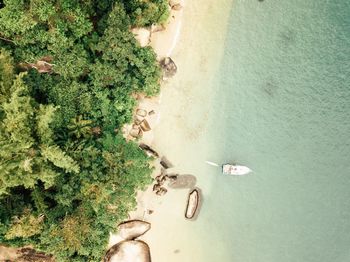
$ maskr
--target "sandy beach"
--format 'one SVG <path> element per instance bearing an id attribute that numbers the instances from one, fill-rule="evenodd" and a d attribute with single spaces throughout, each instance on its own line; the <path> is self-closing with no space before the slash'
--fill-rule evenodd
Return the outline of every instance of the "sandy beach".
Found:
<path id="1" fill-rule="evenodd" d="M 222 7 L 216 6 L 214 1 L 210 0 L 205 4 L 198 2 L 179 2 L 183 8 L 179 10 L 172 10 L 169 20 L 165 30 L 151 34 L 150 45 L 154 48 L 158 58 L 169 56 L 173 59 L 178 67 L 178 72 L 174 77 L 163 82 L 160 96 L 151 99 L 147 98 L 139 100 L 138 108 L 148 111 L 154 110 L 155 114 L 146 118 L 153 130 L 145 133 L 140 141 L 154 148 L 161 156 L 165 156 L 173 163 L 174 167 L 168 170 L 168 173 L 189 174 L 194 168 L 188 157 L 194 154 L 206 155 L 206 151 L 203 147 L 199 153 L 196 149 L 201 145 L 202 133 L 206 130 L 208 117 L 210 113 L 210 90 L 198 92 L 201 86 L 213 80 L 212 75 L 206 73 L 217 68 L 222 58 L 225 30 L 227 23 L 229 10 L 221 15 L 222 19 L 214 28 L 209 21 L 211 17 L 217 17 Z M 152 227 L 150 231 L 139 238 L 150 245 L 152 261 L 158 262 L 165 261 L 173 262 L 184 261 L 200 261 L 201 253 L 199 249 L 201 244 L 200 239 L 192 232 L 196 227 L 196 222 L 187 220 L 184 217 L 189 189 L 169 189 L 164 196 L 157 196 L 152 190 L 153 184 L 143 192 L 139 192 L 137 197 L 138 205 L 137 210 L 130 213 L 130 219 L 140 219 L 151 223 Z M 155 177 L 160 174 L 159 159 L 154 161 L 155 170 L 152 177 Z M 120 238 L 115 234 L 111 235 L 109 247 L 118 242 Z M 200 174 L 191 174 L 196 176 L 198 180 L 197 186 L 201 189 Z M 196 72 L 196 79 L 191 78 L 189 72 Z M 203 192 L 204 200 L 206 193 L 210 188 Z M 222 27 L 222 31 L 217 31 L 218 26 Z M 140 39 L 145 43 L 148 41 Z M 191 144 L 190 148 L 185 146 Z"/>

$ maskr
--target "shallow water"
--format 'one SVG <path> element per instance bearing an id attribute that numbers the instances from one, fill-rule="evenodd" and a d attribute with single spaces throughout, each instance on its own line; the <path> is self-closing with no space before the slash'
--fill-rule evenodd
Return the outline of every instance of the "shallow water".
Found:
<path id="1" fill-rule="evenodd" d="M 217 118 L 212 120 L 212 126 L 220 126 L 220 131 L 212 129 L 213 147 L 218 148 L 215 160 L 219 162 L 236 161 L 249 166 L 255 171 L 252 175 L 242 178 L 219 177 L 215 182 L 222 192 L 209 194 L 207 214 L 216 209 L 218 213 L 213 219 L 225 225 L 220 231 L 223 243 L 230 252 L 229 261 L 350 261 L 349 245 L 350 241 L 350 208 L 348 200 L 350 196 L 350 140 L 350 88 L 350 3 L 346 1 L 266 1 L 262 2 L 252 1 L 237 1 L 232 10 L 224 57 L 219 75 L 217 75 L 218 89 L 215 100 Z"/>
<path id="2" fill-rule="evenodd" d="M 204 203 L 198 220 L 189 226 L 179 223 L 186 232 L 186 239 L 174 240 L 174 245 L 181 250 L 181 245 L 191 247 L 178 254 L 171 255 L 168 261 L 279 262 L 298 261 L 337 262 L 350 261 L 350 204 L 350 138 L 350 2 L 346 0 L 331 1 L 303 0 L 283 0 L 277 1 L 237 0 L 232 2 L 226 1 L 221 13 L 230 12 L 228 23 L 215 29 L 222 33 L 193 47 L 191 55 L 179 55 L 180 70 L 177 84 L 172 84 L 173 91 L 165 91 L 164 100 L 179 99 L 179 108 L 163 109 L 170 114 L 158 134 L 171 129 L 177 133 L 170 138 L 164 137 L 159 146 L 164 152 L 168 146 L 173 149 L 169 156 L 181 167 L 182 171 L 197 175 L 199 186 L 203 189 Z M 248 166 L 255 171 L 246 177 L 226 177 L 220 174 L 220 169 L 204 164 L 205 159 L 219 163 L 237 162 Z M 217 50 L 217 56 L 212 56 L 212 46 L 218 45 L 218 41 L 223 41 L 222 50 Z M 220 18 L 220 12 L 216 12 L 210 23 L 214 29 Z M 190 68 L 194 63 L 189 57 L 198 57 L 200 67 Z M 176 228 L 175 222 L 171 225 Z"/>

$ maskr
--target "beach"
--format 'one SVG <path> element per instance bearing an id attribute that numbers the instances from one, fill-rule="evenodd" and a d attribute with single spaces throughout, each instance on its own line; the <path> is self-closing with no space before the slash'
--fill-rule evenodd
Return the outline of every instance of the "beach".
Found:
<path id="1" fill-rule="evenodd" d="M 154 110 L 156 114 L 151 116 L 147 120 L 152 128 L 152 132 L 144 132 L 141 141 L 154 149 L 162 156 L 166 156 L 174 166 L 166 171 L 170 173 L 196 175 L 197 185 L 200 189 L 202 179 L 199 174 L 193 173 L 194 167 L 204 163 L 207 148 L 203 148 L 203 135 L 208 127 L 208 119 L 211 113 L 211 89 L 203 90 L 202 87 L 213 81 L 213 73 L 218 68 L 222 58 L 227 24 L 231 1 L 223 1 L 220 5 L 216 5 L 214 1 L 205 2 L 180 2 L 183 7 L 180 11 L 172 11 L 170 18 L 171 23 L 166 30 L 152 35 L 150 44 L 156 51 L 158 58 L 169 56 L 175 61 L 178 69 L 175 76 L 163 82 L 160 97 L 141 99 L 138 108 L 148 111 Z M 164 196 L 157 196 L 152 190 L 153 184 L 147 190 L 139 193 L 137 198 L 138 202 L 137 210 L 130 213 L 130 219 L 138 219 L 150 222 L 152 226 L 151 230 L 139 238 L 149 244 L 151 251 L 152 261 L 159 262 L 166 260 L 170 262 L 185 261 L 199 261 L 206 252 L 200 248 L 204 245 L 201 238 L 196 235 L 196 221 L 188 221 L 184 217 L 189 189 L 169 189 Z M 192 156 L 199 154 L 204 161 L 200 163 L 191 163 Z M 155 169 L 153 178 L 160 174 L 159 160 L 154 160 Z M 112 235 L 109 247 L 120 240 L 116 235 Z M 213 26 L 210 20 L 218 17 L 222 18 Z M 205 196 L 212 189 L 206 186 L 203 196 L 205 201 Z M 150 209 L 152 214 L 147 213 Z"/>

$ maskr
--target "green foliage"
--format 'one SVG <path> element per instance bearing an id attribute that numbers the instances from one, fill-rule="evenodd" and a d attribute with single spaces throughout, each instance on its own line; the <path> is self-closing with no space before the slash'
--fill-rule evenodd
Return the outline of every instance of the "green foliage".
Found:
<path id="1" fill-rule="evenodd" d="M 167 1 L 161 0 L 123 0 L 124 3 L 127 10 L 131 17 L 132 24 L 139 27 L 145 26 L 149 26 L 153 24 L 161 24 L 165 22 L 169 15 L 169 6 Z"/>
<path id="2" fill-rule="evenodd" d="M 42 251 L 53 254 L 57 261 L 100 261 L 106 247 L 109 235 L 136 205 L 135 194 L 151 182 L 149 159 L 134 142 L 127 142 L 117 130 L 130 121 L 136 103 L 133 94 L 138 93 L 153 95 L 159 91 L 160 70 L 152 48 L 141 48 L 130 31 L 132 27 L 164 22 L 168 15 L 168 6 L 165 0 L 139 1 L 86 0 L 82 1 L 62 0 L 4 0 L 0 8 L 0 199 L 0 241 L 15 246 L 30 244 Z M 40 73 L 32 67 L 39 61 L 49 63 L 51 73 Z"/>
<path id="3" fill-rule="evenodd" d="M 8 231 L 6 232 L 5 237 L 7 239 L 22 238 L 26 238 L 31 237 L 38 234 L 42 231 L 43 227 L 43 221 L 44 217 L 42 216 L 37 217 L 31 214 L 29 209 L 25 209 L 23 215 L 19 218 L 15 217 L 12 222 Z"/>

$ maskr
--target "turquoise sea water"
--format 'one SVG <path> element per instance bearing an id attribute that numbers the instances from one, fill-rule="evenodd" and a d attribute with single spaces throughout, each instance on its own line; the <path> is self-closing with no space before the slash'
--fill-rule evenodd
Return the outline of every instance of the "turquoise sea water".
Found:
<path id="1" fill-rule="evenodd" d="M 220 163 L 236 161 L 253 169 L 254 173 L 244 177 L 221 177 L 216 170 L 203 171 L 199 179 L 205 190 L 209 186 L 216 189 L 205 194 L 205 201 L 195 229 L 208 240 L 205 247 L 212 247 L 212 251 L 206 251 L 206 261 L 243 262 L 343 262 L 350 261 L 350 65 L 350 2 L 346 0 L 321 1 L 317 0 L 266 0 L 262 2 L 255 0 L 235 0 L 233 4 L 221 66 L 215 77 L 214 110 L 209 118 L 210 124 L 205 142 L 210 149 L 207 156 L 210 160 Z"/>

